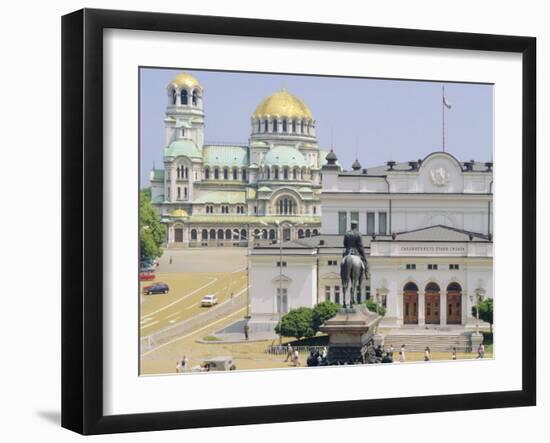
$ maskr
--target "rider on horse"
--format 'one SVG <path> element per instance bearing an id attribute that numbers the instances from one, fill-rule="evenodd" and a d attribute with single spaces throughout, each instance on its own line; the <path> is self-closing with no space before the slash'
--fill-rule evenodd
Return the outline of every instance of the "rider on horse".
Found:
<path id="1" fill-rule="evenodd" d="M 359 255 L 362 261 L 365 273 L 366 275 L 367 269 L 367 263 L 365 255 L 362 241 L 362 237 L 358 229 L 358 222 L 352 219 L 351 224 L 351 229 L 347 231 L 344 237 L 344 248 L 343 257 L 350 255 Z"/>

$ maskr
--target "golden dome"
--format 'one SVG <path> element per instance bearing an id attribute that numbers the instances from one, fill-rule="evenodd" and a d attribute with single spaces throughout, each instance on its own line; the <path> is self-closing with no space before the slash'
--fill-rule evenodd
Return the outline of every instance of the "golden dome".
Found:
<path id="1" fill-rule="evenodd" d="M 266 98 L 258 105 L 253 115 L 253 118 L 272 117 L 283 117 L 301 119 L 313 120 L 313 116 L 310 110 L 306 104 L 298 98 L 284 90 L 277 92 Z"/>
<path id="2" fill-rule="evenodd" d="M 170 211 L 170 215 L 174 217 L 187 217 L 188 215 L 188 214 L 185 210 L 181 209 L 177 209 L 171 212 Z"/>
<path id="3" fill-rule="evenodd" d="M 202 89 L 202 87 L 197 79 L 193 76 L 185 72 L 182 72 L 174 77 L 171 81 L 170 85 L 176 88 L 184 87 L 187 89 L 197 88 Z"/>

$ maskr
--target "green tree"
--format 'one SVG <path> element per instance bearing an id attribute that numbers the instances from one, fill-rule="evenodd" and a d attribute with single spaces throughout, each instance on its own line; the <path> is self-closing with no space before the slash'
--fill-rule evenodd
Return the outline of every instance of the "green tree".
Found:
<path id="1" fill-rule="evenodd" d="M 477 318 L 477 311 L 479 308 L 479 318 L 484 321 L 490 324 L 490 331 L 492 335 L 493 319 L 493 298 L 486 298 L 479 304 L 472 307 L 472 315 Z"/>
<path id="2" fill-rule="evenodd" d="M 371 299 L 369 299 L 365 301 L 365 305 L 369 311 L 376 313 L 381 316 L 384 316 L 386 312 L 386 307 L 385 309 L 382 305 L 375 302 Z"/>
<path id="3" fill-rule="evenodd" d="M 140 232 L 140 257 L 142 260 L 147 259 L 152 259 L 160 256 L 162 253 L 161 245 L 163 244 L 165 237 L 165 227 L 160 222 L 158 214 L 156 210 L 151 204 L 150 189 L 140 190 L 140 208 L 139 212 Z"/>
<path id="4" fill-rule="evenodd" d="M 313 311 L 311 308 L 303 307 L 291 310 L 281 318 L 281 322 L 276 325 L 275 330 L 276 333 L 286 337 L 296 337 L 298 340 L 305 337 L 311 337 L 315 335 L 312 325 Z"/>
<path id="5" fill-rule="evenodd" d="M 318 304 L 313 308 L 312 315 L 312 328 L 316 334 L 319 330 L 320 326 L 324 324 L 327 320 L 335 316 L 340 309 L 340 305 L 328 300 Z"/>

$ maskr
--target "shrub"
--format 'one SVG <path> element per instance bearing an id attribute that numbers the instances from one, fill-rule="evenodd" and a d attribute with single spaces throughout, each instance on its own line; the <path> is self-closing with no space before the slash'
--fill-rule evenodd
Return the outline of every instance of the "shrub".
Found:
<path id="1" fill-rule="evenodd" d="M 376 313 L 381 316 L 384 316 L 386 312 L 386 308 L 382 306 L 382 305 L 375 302 L 371 299 L 369 299 L 365 301 L 365 305 L 369 311 Z"/>
<path id="2" fill-rule="evenodd" d="M 327 320 L 335 316 L 340 309 L 340 305 L 328 300 L 318 304 L 313 308 L 312 317 L 312 328 L 316 334 L 319 330 L 320 326 L 324 324 Z"/>
<path id="3" fill-rule="evenodd" d="M 275 330 L 276 333 L 286 337 L 294 337 L 298 339 L 305 337 L 311 337 L 315 335 L 315 332 L 312 326 L 313 320 L 313 309 L 305 307 L 300 307 L 300 308 L 292 310 L 282 317 L 281 321 L 276 325 Z"/>
<path id="4" fill-rule="evenodd" d="M 490 324 L 491 332 L 492 334 L 493 318 L 493 298 L 487 298 L 478 304 L 472 307 L 472 314 L 475 318 L 477 315 L 477 309 L 479 309 L 479 318 L 484 321 Z"/>

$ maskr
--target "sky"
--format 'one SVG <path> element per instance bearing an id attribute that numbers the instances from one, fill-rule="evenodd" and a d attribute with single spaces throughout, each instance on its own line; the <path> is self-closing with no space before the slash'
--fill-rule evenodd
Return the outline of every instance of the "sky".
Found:
<path id="1" fill-rule="evenodd" d="M 445 150 L 461 160 L 491 161 L 493 157 L 493 85 L 482 84 L 450 83 L 420 81 L 248 73 L 184 69 L 197 78 L 204 88 L 203 96 L 205 117 L 205 142 L 247 144 L 250 133 L 250 117 L 261 100 L 283 88 L 298 97 L 308 105 L 316 121 L 317 138 L 321 149 L 328 150 L 332 147 L 344 169 L 349 169 L 356 156 L 363 167 L 379 166 L 389 160 L 400 161 L 417 160 L 434 151 L 442 151 L 442 86 L 445 85 L 445 97 L 452 107 L 445 111 Z M 140 68 L 140 139 L 141 149 L 140 180 L 142 188 L 149 185 L 149 172 L 154 164 L 162 169 L 164 134 L 164 115 L 167 103 L 166 88 L 170 80 L 183 69 Z"/>

